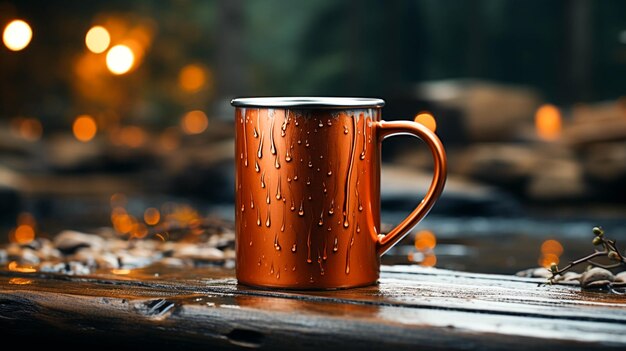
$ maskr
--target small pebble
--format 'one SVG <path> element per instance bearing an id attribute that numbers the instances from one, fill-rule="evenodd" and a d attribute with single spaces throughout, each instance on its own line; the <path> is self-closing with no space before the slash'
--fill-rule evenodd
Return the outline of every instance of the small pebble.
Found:
<path id="1" fill-rule="evenodd" d="M 66 229 L 57 235 L 54 240 L 54 244 L 63 254 L 71 254 L 75 252 L 80 248 L 89 247 L 95 250 L 99 250 L 103 248 L 104 244 L 104 239 L 96 235 L 83 233 Z"/>
<path id="2" fill-rule="evenodd" d="M 29 248 L 25 248 L 20 251 L 22 252 L 21 253 L 19 259 L 18 258 L 19 263 L 23 264 L 27 264 L 34 265 L 39 264 L 41 260 L 40 259 L 37 254 L 36 251 Z"/>
<path id="3" fill-rule="evenodd" d="M 581 274 L 569 271 L 561 275 L 558 280 L 564 282 L 569 282 L 580 281 L 581 277 Z"/>
<path id="4" fill-rule="evenodd" d="M 553 275 L 552 274 L 548 269 L 541 267 L 537 267 L 539 268 L 532 268 L 517 272 L 516 276 L 522 277 L 537 278 L 549 278 Z"/>
<path id="5" fill-rule="evenodd" d="M 626 270 L 615 275 L 614 283 L 626 283 Z"/>
<path id="6" fill-rule="evenodd" d="M 613 274 L 609 270 L 599 267 L 595 267 L 583 273 L 580 279 L 581 285 L 583 288 L 598 287 L 607 285 L 611 283 L 615 278 Z"/>
<path id="7" fill-rule="evenodd" d="M 153 259 L 150 258 L 133 256 L 127 252 L 120 252 L 117 256 L 120 263 L 120 267 L 130 269 L 138 268 L 142 268 L 147 266 L 153 263 Z"/>
<path id="8" fill-rule="evenodd" d="M 224 259 L 224 252 L 216 248 L 212 247 L 202 247 L 197 244 L 193 244 L 182 247 L 177 251 L 173 252 L 173 257 L 181 258 L 185 258 L 194 260 L 209 261 L 215 261 Z"/>
<path id="9" fill-rule="evenodd" d="M 69 275 L 87 275 L 92 273 L 90 268 L 78 262 L 58 263 L 45 262 L 38 267 L 41 272 L 52 273 L 57 273 Z"/>
<path id="10" fill-rule="evenodd" d="M 185 260 L 178 258 L 170 257 L 166 257 L 159 261 L 159 263 L 167 267 L 176 268 L 193 267 L 193 262 L 190 260 Z"/>
<path id="11" fill-rule="evenodd" d="M 98 269 L 118 269 L 120 266 L 119 261 L 117 256 L 109 252 L 105 252 L 107 253 L 102 253 L 96 256 L 95 258 L 97 265 Z"/>

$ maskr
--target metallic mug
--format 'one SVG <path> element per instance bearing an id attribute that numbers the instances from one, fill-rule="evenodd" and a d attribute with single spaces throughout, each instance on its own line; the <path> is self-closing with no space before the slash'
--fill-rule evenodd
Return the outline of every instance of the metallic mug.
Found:
<path id="1" fill-rule="evenodd" d="M 421 124 L 411 121 L 384 121 L 380 119 L 384 100 L 364 98 L 287 97 L 269 98 L 237 98 L 230 103 L 236 108 L 236 274 L 239 283 L 259 287 L 297 289 L 332 289 L 362 286 L 376 283 L 380 269 L 380 256 L 406 235 L 429 211 L 442 192 L 446 177 L 446 157 L 442 143 L 435 134 Z M 414 136 L 424 140 L 434 157 L 434 177 L 425 197 L 406 219 L 386 235 L 380 234 L 380 192 L 381 142 L 388 137 L 401 134 Z"/>

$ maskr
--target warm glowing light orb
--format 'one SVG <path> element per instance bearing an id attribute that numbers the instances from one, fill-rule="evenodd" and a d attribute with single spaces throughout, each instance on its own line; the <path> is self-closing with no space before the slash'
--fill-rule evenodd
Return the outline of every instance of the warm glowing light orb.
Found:
<path id="1" fill-rule="evenodd" d="M 126 73 L 132 68 L 135 61 L 135 56 L 132 50 L 128 46 L 124 45 L 116 45 L 111 48 L 108 52 L 106 58 L 106 65 L 110 72 L 116 75 L 121 75 Z"/>
<path id="2" fill-rule="evenodd" d="M 181 69 L 179 76 L 179 83 L 182 89 L 188 92 L 195 92 L 201 89 L 204 85 L 206 80 L 204 68 L 194 64 L 189 64 Z"/>
<path id="3" fill-rule="evenodd" d="M 104 52 L 109 47 L 111 38 L 108 31 L 104 27 L 100 26 L 93 26 L 87 33 L 85 39 L 85 43 L 88 49 L 92 52 L 98 54 Z"/>
<path id="4" fill-rule="evenodd" d="M 14 51 L 18 51 L 22 50 L 27 47 L 30 42 L 32 38 L 32 31 L 30 26 L 25 21 L 21 20 L 12 20 L 5 28 L 3 34 L 3 41 L 6 47 L 10 50 Z"/>
<path id="5" fill-rule="evenodd" d="M 29 243 L 35 239 L 35 233 L 34 229 L 30 226 L 25 224 L 21 225 L 19 225 L 15 230 L 14 236 L 15 240 L 18 244 L 25 244 Z"/>
<path id="6" fill-rule="evenodd" d="M 146 224 L 151 225 L 155 225 L 159 222 L 160 218 L 160 213 L 158 209 L 151 207 L 152 208 L 147 208 L 144 212 L 144 220 Z"/>
<path id="7" fill-rule="evenodd" d="M 560 135 L 562 127 L 562 120 L 560 111 L 556 106 L 549 104 L 545 104 L 538 108 L 535 115 L 535 120 L 536 130 L 539 137 L 544 140 L 556 140 Z"/>
<path id="8" fill-rule="evenodd" d="M 97 126 L 95 120 L 91 116 L 87 115 L 79 115 L 75 120 L 73 124 L 73 133 L 76 138 L 77 139 L 82 142 L 87 142 L 91 140 L 95 137 L 97 130 Z"/>
<path id="9" fill-rule="evenodd" d="M 43 132 L 43 128 L 41 122 L 35 118 L 25 118 L 20 120 L 19 129 L 19 135 L 24 139 L 28 141 L 36 141 L 40 139 Z"/>
<path id="10" fill-rule="evenodd" d="M 436 121 L 434 117 L 431 113 L 427 112 L 424 112 L 420 113 L 415 116 L 414 121 L 423 125 L 433 132 L 435 132 L 437 126 Z"/>
<path id="11" fill-rule="evenodd" d="M 187 113 L 182 119 L 181 124 L 183 131 L 187 134 L 197 134 L 201 133 L 207 129 L 208 125 L 208 119 L 205 113 L 199 110 L 194 110 Z"/>
<path id="12" fill-rule="evenodd" d="M 416 249 L 422 251 L 431 250 L 435 248 L 436 244 L 436 238 L 434 233 L 428 230 L 422 230 L 417 233 L 415 237 L 414 245 Z"/>

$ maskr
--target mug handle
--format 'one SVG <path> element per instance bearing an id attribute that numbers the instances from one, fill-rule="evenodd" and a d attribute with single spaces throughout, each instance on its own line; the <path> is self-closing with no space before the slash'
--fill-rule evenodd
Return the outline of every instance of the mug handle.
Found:
<path id="1" fill-rule="evenodd" d="M 408 234 L 419 221 L 425 217 L 441 194 L 445 184 L 447 172 L 447 163 L 446 156 L 443 145 L 437 136 L 426 127 L 419 123 L 411 121 L 379 121 L 374 124 L 379 142 L 381 142 L 387 138 L 392 136 L 403 135 L 410 135 L 421 139 L 426 143 L 430 150 L 434 159 L 434 173 L 432 182 L 425 196 L 416 208 L 398 225 L 385 235 L 379 235 L 377 246 L 377 252 L 380 257 L 388 251 L 391 247 Z"/>

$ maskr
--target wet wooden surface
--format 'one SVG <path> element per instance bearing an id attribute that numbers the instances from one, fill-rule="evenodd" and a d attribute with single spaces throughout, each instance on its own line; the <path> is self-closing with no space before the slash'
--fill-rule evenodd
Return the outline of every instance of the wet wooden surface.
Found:
<path id="1" fill-rule="evenodd" d="M 476 274 L 403 266 L 385 266 L 378 286 L 347 290 L 318 292 L 260 290 L 237 285 L 232 271 L 219 268 L 203 268 L 184 270 L 154 268 L 132 271 L 120 270 L 84 277 L 0 271 L 0 333 L 17 337 L 37 335 L 38 339 L 73 346 L 96 343 L 117 348 L 192 349 L 226 348 L 293 349 L 414 349 L 419 346 L 425 349 L 547 349 L 564 348 L 575 350 L 626 348 L 626 296 L 596 292 L 581 292 L 580 288 L 571 286 L 539 286 L 542 280 L 499 275 Z"/>

